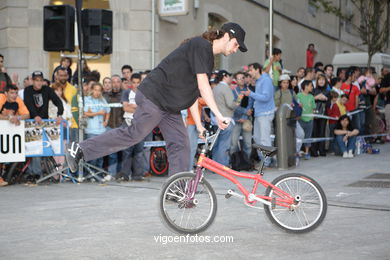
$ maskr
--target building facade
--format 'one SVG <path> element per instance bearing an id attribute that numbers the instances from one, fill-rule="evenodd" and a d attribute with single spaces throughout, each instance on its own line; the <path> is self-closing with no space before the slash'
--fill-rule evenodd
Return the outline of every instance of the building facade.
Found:
<path id="1" fill-rule="evenodd" d="M 188 8 L 188 14 L 179 16 L 160 16 L 157 9 L 159 0 L 83 0 L 83 8 L 101 8 L 113 10 L 113 53 L 99 60 L 91 60 L 89 64 L 91 68 L 99 70 L 102 77 L 120 73 L 121 66 L 128 63 L 137 71 L 150 69 L 180 44 L 184 39 L 198 35 L 210 28 L 221 26 L 224 22 L 231 21 L 239 23 L 247 32 L 246 37 L 247 53 L 237 53 L 228 57 L 217 57 L 215 66 L 234 72 L 241 69 L 243 65 L 255 62 L 263 63 L 266 58 L 269 39 L 268 33 L 269 23 L 268 8 L 269 0 L 187 0 Z M 285 68 L 294 72 L 299 66 L 305 66 L 306 49 L 309 43 L 314 43 L 318 52 L 316 61 L 321 61 L 325 64 L 330 63 L 335 53 L 362 51 L 366 50 L 357 33 L 335 16 L 331 14 L 326 14 L 311 4 L 312 0 L 280 0 L 274 1 L 273 36 L 273 45 L 283 50 L 283 64 Z M 10 75 L 14 72 L 19 73 L 20 81 L 34 70 L 42 70 L 49 79 L 54 66 L 58 65 L 59 53 L 48 53 L 43 50 L 43 6 L 53 4 L 67 4 L 74 5 L 74 1 L 70 0 L 59 1 L 41 0 L 0 0 L 0 53 L 5 56 L 5 66 Z M 332 0 L 335 4 L 350 12 L 355 12 L 349 0 Z"/>

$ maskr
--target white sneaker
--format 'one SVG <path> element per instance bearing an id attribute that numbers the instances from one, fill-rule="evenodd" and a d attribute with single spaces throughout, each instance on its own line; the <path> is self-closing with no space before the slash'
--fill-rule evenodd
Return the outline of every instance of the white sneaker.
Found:
<path id="1" fill-rule="evenodd" d="M 349 150 L 348 154 L 348 158 L 354 158 L 353 151 L 354 150 Z"/>
<path id="2" fill-rule="evenodd" d="M 343 154 L 343 158 L 349 158 L 349 155 L 347 151 L 346 150 Z"/>
<path id="3" fill-rule="evenodd" d="M 106 181 L 111 181 L 112 180 L 112 176 L 110 175 L 106 175 L 103 180 Z"/>

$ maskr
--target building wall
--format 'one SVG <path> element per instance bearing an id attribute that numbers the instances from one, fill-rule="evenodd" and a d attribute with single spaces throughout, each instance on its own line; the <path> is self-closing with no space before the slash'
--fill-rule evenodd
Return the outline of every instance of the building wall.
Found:
<path id="1" fill-rule="evenodd" d="M 155 66 L 185 39 L 198 35 L 207 30 L 209 13 L 214 13 L 226 20 L 240 23 L 247 33 L 246 43 L 249 50 L 246 54 L 239 52 L 226 58 L 222 58 L 221 67 L 233 71 L 238 71 L 244 65 L 253 62 L 264 63 L 266 38 L 268 31 L 268 0 L 200 0 L 200 7 L 196 11 L 193 7 L 194 0 L 189 0 L 189 14 L 182 16 L 163 18 L 155 15 Z M 327 63 L 331 62 L 333 55 L 340 52 L 364 50 L 364 46 L 360 46 L 360 38 L 353 33 L 347 33 L 337 17 L 333 15 L 324 13 L 318 10 L 313 13 L 309 12 L 308 0 L 279 0 L 274 2 L 274 28 L 275 46 L 282 49 L 285 68 L 294 71 L 300 66 L 305 66 L 305 51 L 309 43 L 314 43 L 318 52 L 317 60 Z M 0 51 L 5 57 L 5 65 L 10 73 L 17 72 L 21 78 L 29 74 L 34 70 L 41 70 L 48 76 L 54 63 L 47 52 L 43 51 L 43 30 L 42 26 L 43 6 L 51 3 L 49 0 L 0 0 Z M 107 61 L 107 65 L 111 66 L 111 74 L 119 74 L 121 66 L 126 63 L 132 65 L 135 71 L 143 70 L 152 68 L 152 36 L 152 0 L 109 0 L 109 6 L 113 13 L 113 53 Z M 344 6 L 347 0 L 332 0 L 337 4 Z M 92 0 L 87 3 L 93 5 Z"/>

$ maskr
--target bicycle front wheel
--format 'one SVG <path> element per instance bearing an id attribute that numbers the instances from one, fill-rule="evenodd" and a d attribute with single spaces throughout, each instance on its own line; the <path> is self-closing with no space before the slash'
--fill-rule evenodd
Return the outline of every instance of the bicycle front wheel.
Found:
<path id="1" fill-rule="evenodd" d="M 289 207 L 283 206 L 278 204 L 278 199 L 282 198 L 275 191 L 275 189 L 270 186 L 266 189 L 265 195 L 273 198 L 274 206 L 264 205 L 265 213 L 274 224 L 288 232 L 299 233 L 309 232 L 319 226 L 326 216 L 327 208 L 327 202 L 325 194 L 319 184 L 309 177 L 301 174 L 285 174 L 275 179 L 272 184 L 292 196 L 296 200 Z"/>
<path id="2" fill-rule="evenodd" d="M 188 198 L 187 192 L 195 175 L 195 174 L 187 172 L 176 174 L 169 178 L 162 188 L 159 199 L 159 207 L 163 223 L 167 225 L 171 229 L 176 232 L 184 234 L 194 234 L 199 233 L 207 229 L 213 223 L 217 210 L 217 202 L 215 192 L 209 183 L 203 178 L 199 183 L 193 199 Z"/>

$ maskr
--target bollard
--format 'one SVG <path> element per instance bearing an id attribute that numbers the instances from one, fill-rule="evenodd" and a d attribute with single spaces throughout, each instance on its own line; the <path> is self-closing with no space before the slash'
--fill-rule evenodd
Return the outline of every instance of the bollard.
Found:
<path id="1" fill-rule="evenodd" d="M 289 110 L 293 110 L 289 104 L 284 104 L 277 110 L 276 117 L 276 144 L 278 148 L 277 157 L 278 169 L 285 170 L 289 168 L 289 162 L 288 146 L 289 142 L 295 142 L 295 134 L 289 137 L 287 131 L 289 130 L 287 124 L 286 115 Z M 293 158 L 289 158 L 294 161 L 290 166 L 295 166 L 295 149 L 294 147 L 294 154 Z"/>

